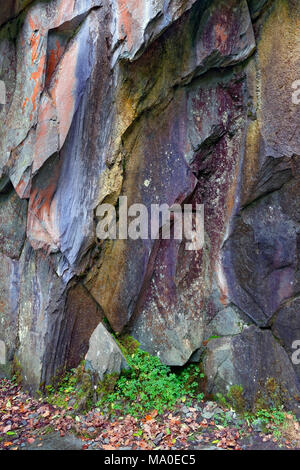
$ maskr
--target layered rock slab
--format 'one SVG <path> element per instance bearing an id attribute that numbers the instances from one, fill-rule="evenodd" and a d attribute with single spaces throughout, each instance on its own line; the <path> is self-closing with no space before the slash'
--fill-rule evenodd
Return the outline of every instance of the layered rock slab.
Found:
<path id="1" fill-rule="evenodd" d="M 263 354 L 267 343 L 285 366 L 298 330 L 297 307 L 299 287 L 298 134 L 299 108 L 291 100 L 292 85 L 299 69 L 298 41 L 299 7 L 294 1 L 219 1 L 121 2 L 54 0 L 47 2 L 36 2 L 14 21 L 13 2 L 2 18 L 11 19 L 0 31 L 0 77 L 7 85 L 6 105 L 0 108 L 5 124 L 1 129 L 1 239 L 2 243 L 1 306 L 0 319 L 5 328 L 0 337 L 9 361 L 18 354 L 26 384 L 34 389 L 66 367 L 75 367 L 88 351 L 90 336 L 105 314 L 116 333 L 127 329 L 137 336 L 143 347 L 170 365 L 183 365 L 194 352 L 202 353 L 210 335 L 219 335 L 232 344 L 240 341 L 247 349 L 250 339 L 243 330 L 252 323 L 271 330 L 280 342 L 280 349 L 274 347 L 271 335 L 252 335 Z M 96 239 L 97 207 L 103 202 L 117 203 L 118 195 L 128 196 L 128 203 L 187 203 L 205 205 L 205 248 L 193 254 L 184 249 L 185 242 L 138 240 L 103 242 Z M 280 369 L 274 368 L 284 383 L 290 382 L 289 393 L 294 396 L 294 377 L 282 375 Z M 239 365 L 231 358 L 234 378 L 240 381 Z M 216 379 L 218 391 L 226 391 L 226 383 Z M 210 355 L 218 350 L 218 345 L 209 341 Z M 260 367 L 255 373 L 265 378 L 268 373 Z"/>

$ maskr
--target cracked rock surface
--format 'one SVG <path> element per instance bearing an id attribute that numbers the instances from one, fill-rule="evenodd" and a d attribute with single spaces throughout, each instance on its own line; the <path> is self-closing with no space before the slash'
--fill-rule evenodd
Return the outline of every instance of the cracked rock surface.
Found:
<path id="1" fill-rule="evenodd" d="M 0 13 L 0 80 L 6 84 L 6 103 L 0 107 L 0 339 L 6 362 L 0 365 L 0 375 L 9 375 L 14 357 L 21 366 L 24 383 L 33 392 L 66 367 L 76 367 L 91 351 L 90 340 L 106 319 L 115 333 L 130 332 L 144 348 L 168 365 L 181 366 L 203 356 L 209 391 L 225 393 L 231 385 L 242 385 L 249 404 L 255 401 L 264 382 L 276 378 L 285 401 L 296 409 L 300 377 L 299 365 L 292 363 L 293 342 L 300 339 L 299 295 L 300 199 L 300 107 L 292 102 L 293 83 L 300 77 L 299 33 L 300 5 L 296 0 L 124 0 L 6 1 Z M 151 204 L 205 204 L 205 243 L 202 250 L 186 251 L 186 240 L 99 240 L 96 233 L 98 208 L 103 202 L 118 206 L 119 195 L 128 197 L 128 204 L 143 203 L 149 210 Z M 114 370 L 108 362 L 96 367 Z"/>

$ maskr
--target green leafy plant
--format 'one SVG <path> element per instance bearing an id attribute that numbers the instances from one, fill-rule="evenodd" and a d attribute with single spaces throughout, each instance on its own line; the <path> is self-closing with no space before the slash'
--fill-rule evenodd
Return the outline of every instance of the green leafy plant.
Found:
<path id="1" fill-rule="evenodd" d="M 120 377 L 115 373 L 106 375 L 102 382 L 97 382 L 91 374 L 86 371 L 83 363 L 76 369 L 69 371 L 53 385 L 49 385 L 45 387 L 47 394 L 46 400 L 50 403 L 60 407 L 70 409 L 70 403 L 72 409 L 78 411 L 91 408 L 95 403 L 103 411 L 114 414 L 118 411 L 135 416 L 156 410 L 160 413 L 173 407 L 178 400 L 190 405 L 193 399 L 200 401 L 204 398 L 199 388 L 199 383 L 203 376 L 198 365 L 191 364 L 177 372 L 172 372 L 171 368 L 163 364 L 158 357 L 152 356 L 139 348 L 139 343 L 128 335 L 117 339 L 119 345 L 126 358 L 130 369 L 123 371 Z"/>
<path id="2" fill-rule="evenodd" d="M 272 407 L 268 409 L 266 408 L 257 410 L 255 413 L 245 413 L 244 417 L 249 427 L 253 423 L 259 420 L 262 426 L 262 431 L 268 433 L 272 433 L 277 440 L 282 436 L 283 431 L 288 427 L 287 415 L 282 406 L 280 407 Z"/>
<path id="3" fill-rule="evenodd" d="M 201 393 L 197 393 L 199 385 L 199 381 L 203 376 L 198 366 L 194 365 L 190 365 L 177 374 L 171 371 L 170 367 L 162 364 L 159 358 L 139 349 L 134 345 L 134 352 L 130 351 L 131 354 L 127 354 L 127 361 L 131 369 L 124 372 L 114 385 L 114 390 L 106 394 L 104 394 L 97 404 L 98 408 L 107 407 L 109 411 L 113 413 L 118 410 L 122 410 L 123 413 L 135 416 L 149 412 L 155 409 L 159 414 L 168 408 L 172 408 L 179 399 L 190 399 L 194 398 L 200 400 L 204 397 Z"/>

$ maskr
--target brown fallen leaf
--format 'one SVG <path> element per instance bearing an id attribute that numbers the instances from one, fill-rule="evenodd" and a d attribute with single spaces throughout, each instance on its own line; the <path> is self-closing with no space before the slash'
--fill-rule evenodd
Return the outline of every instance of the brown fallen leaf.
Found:
<path id="1" fill-rule="evenodd" d="M 14 444 L 10 441 L 6 441 L 8 442 L 4 442 L 4 447 L 8 447 L 13 445 Z"/>
<path id="2" fill-rule="evenodd" d="M 146 415 L 145 418 L 146 421 L 150 421 L 154 418 L 150 415 Z"/>

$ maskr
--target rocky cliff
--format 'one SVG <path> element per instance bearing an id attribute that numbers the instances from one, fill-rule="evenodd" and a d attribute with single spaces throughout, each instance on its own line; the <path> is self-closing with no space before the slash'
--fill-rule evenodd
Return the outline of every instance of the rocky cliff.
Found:
<path id="1" fill-rule="evenodd" d="M 300 79 L 300 4 L 298 0 L 57 0 L 44 1 L 6 0 L 0 10 L 0 79 L 6 86 L 6 100 L 0 106 L 0 340 L 2 355 L 1 375 L 9 374 L 15 361 L 22 370 L 24 384 L 34 391 L 65 368 L 76 367 L 88 352 L 90 339 L 103 322 L 116 333 L 127 332 L 137 339 L 145 350 L 157 355 L 168 365 L 179 366 L 202 357 L 208 393 L 223 392 L 233 385 L 241 385 L 250 404 L 271 383 L 274 391 L 296 408 L 300 381 L 300 366 L 292 362 L 293 344 L 300 339 L 300 281 L 299 260 L 300 238 L 300 132 L 300 106 L 293 99 L 293 84 Z M 96 232 L 99 205 L 107 202 L 118 207 L 118 196 L 127 196 L 129 204 L 205 204 L 205 244 L 201 251 L 185 251 L 186 240 L 98 240 Z M 104 333 L 103 346 L 111 342 Z"/>

